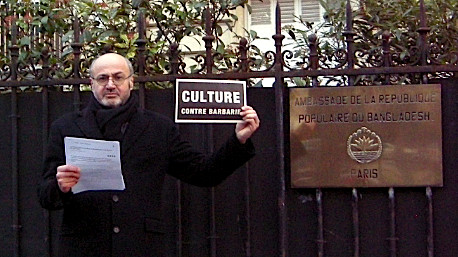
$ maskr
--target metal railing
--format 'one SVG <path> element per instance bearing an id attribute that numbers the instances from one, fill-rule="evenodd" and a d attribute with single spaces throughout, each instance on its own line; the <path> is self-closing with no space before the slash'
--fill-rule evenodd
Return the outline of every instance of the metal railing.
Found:
<path id="1" fill-rule="evenodd" d="M 382 52 L 377 56 L 358 53 L 354 46 L 355 33 L 352 29 L 352 12 L 349 0 L 347 2 L 347 26 L 344 34 L 347 48 L 335 53 L 331 67 L 324 63 L 318 47 L 318 38 L 312 35 L 309 39 L 307 54 L 302 65 L 291 65 L 290 58 L 291 54 L 289 50 L 283 51 L 283 41 L 285 37 L 281 30 L 281 12 L 278 3 L 276 9 L 276 32 L 273 36 L 275 51 L 266 52 L 262 58 L 266 61 L 261 68 L 255 66 L 246 39 L 241 39 L 238 48 L 237 66 L 233 70 L 219 71 L 215 64 L 216 55 L 211 47 L 215 38 L 211 34 L 211 19 L 206 19 L 205 54 L 194 56 L 201 66 L 194 74 L 185 72 L 183 59 L 178 44 L 171 44 L 169 55 L 169 72 L 162 74 L 151 74 L 148 68 L 149 64 L 146 52 L 146 31 L 144 15 L 140 12 L 138 22 L 137 54 L 134 62 L 137 76 L 135 80 L 138 87 L 141 107 L 145 108 L 145 96 L 146 84 L 152 82 L 173 82 L 176 78 L 235 79 L 246 80 L 269 77 L 275 79 L 275 92 L 277 153 L 279 157 L 278 181 L 280 185 L 278 195 L 279 236 L 280 256 L 288 256 L 288 249 L 286 192 L 284 134 L 286 88 L 284 80 L 292 77 L 309 78 L 313 87 L 319 86 L 320 78 L 332 76 L 343 77 L 343 83 L 347 86 L 362 85 L 365 81 L 356 79 L 364 75 L 383 75 L 382 82 L 389 85 L 398 74 L 408 74 L 421 83 L 427 83 L 430 78 L 445 76 L 456 76 L 458 69 L 456 53 L 449 53 L 455 57 L 454 61 L 447 64 L 441 64 L 429 54 L 430 47 L 427 42 L 428 29 L 424 4 L 420 0 L 420 27 L 418 31 L 420 43 L 413 62 L 403 65 L 394 65 L 393 58 L 398 54 L 391 51 L 389 33 L 384 33 L 382 40 Z M 75 111 L 81 108 L 80 85 L 89 84 L 89 78 L 81 69 L 82 63 L 86 61 L 82 59 L 83 44 L 79 43 L 81 30 L 79 22 L 76 18 L 73 24 L 74 41 L 71 45 L 73 57 L 71 62 L 51 65 L 49 61 L 50 53 L 49 49 L 43 49 L 40 60 L 17 61 L 21 50 L 18 46 L 17 27 L 13 24 L 9 43 L 4 36 L 6 32 L 3 19 L 1 29 L 2 51 L 9 51 L 10 62 L 0 67 L 0 86 L 11 94 L 11 169 L 12 197 L 13 204 L 12 208 L 15 255 L 19 257 L 21 225 L 21 219 L 19 211 L 18 158 L 18 96 L 20 87 L 37 87 L 41 89 L 42 98 L 43 126 L 42 138 L 44 147 L 47 141 L 49 121 L 48 115 L 48 91 L 66 84 L 73 86 L 73 102 Z M 390 257 L 397 257 L 396 204 L 396 196 L 394 187 L 387 191 L 390 213 Z M 317 215 L 318 224 L 317 233 L 318 256 L 325 256 L 325 244 L 323 218 L 323 203 L 324 199 L 322 189 L 316 189 Z M 354 188 L 351 193 L 352 203 L 354 246 L 354 257 L 360 256 L 359 239 L 359 226 L 358 189 Z M 433 231 L 433 190 L 427 186 L 426 195 L 428 206 L 427 252 L 429 257 L 434 256 Z M 211 256 L 216 256 L 215 212 L 211 210 L 212 221 L 210 225 Z M 251 256 L 250 243 L 250 229 L 248 228 L 246 239 L 246 256 Z M 181 256 L 182 238 L 179 232 L 177 253 Z M 250 223 L 249 211 L 250 207 L 247 200 L 247 223 Z M 249 187 L 247 184 L 246 199 L 250 197 Z M 368 64 L 371 58 L 379 61 Z M 214 192 L 212 192 L 212 207 L 214 204 Z M 177 190 L 182 190 L 178 181 Z M 360 60 L 357 56 L 366 56 Z M 67 74 L 60 77 L 55 74 Z M 212 134 L 211 129 L 205 133 Z"/>

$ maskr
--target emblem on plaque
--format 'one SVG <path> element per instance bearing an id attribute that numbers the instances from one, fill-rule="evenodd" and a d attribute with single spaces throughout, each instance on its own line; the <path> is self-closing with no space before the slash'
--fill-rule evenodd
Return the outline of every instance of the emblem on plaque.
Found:
<path id="1" fill-rule="evenodd" d="M 368 163 L 372 162 L 376 160 L 381 156 L 382 150 L 382 143 L 380 137 L 374 132 L 365 127 L 362 127 L 350 135 L 347 141 L 347 153 L 351 158 L 359 163 Z"/>

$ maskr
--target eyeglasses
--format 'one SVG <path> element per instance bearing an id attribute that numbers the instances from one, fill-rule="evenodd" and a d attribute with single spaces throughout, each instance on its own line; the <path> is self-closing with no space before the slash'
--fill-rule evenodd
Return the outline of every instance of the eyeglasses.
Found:
<path id="1" fill-rule="evenodd" d="M 130 76 L 125 77 L 124 75 L 120 74 L 116 74 L 112 76 L 102 75 L 96 78 L 92 77 L 100 86 L 106 86 L 111 78 L 113 85 L 114 83 L 117 87 L 118 86 L 124 83 L 126 79 L 130 78 L 133 74 L 128 75 Z"/>

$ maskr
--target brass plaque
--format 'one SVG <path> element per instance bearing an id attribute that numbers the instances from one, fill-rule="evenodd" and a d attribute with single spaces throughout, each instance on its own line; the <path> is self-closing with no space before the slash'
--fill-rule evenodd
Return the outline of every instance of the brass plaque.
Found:
<path id="1" fill-rule="evenodd" d="M 343 187 L 396 187 L 443 186 L 442 163 L 441 96 L 441 88 L 439 84 L 427 85 L 366 86 L 348 87 L 290 88 L 290 115 L 291 179 L 292 187 L 299 188 Z"/>

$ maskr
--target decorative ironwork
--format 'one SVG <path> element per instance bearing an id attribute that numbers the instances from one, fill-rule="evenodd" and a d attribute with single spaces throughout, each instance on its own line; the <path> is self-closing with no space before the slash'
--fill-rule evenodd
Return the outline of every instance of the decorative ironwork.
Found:
<path id="1" fill-rule="evenodd" d="M 391 44 L 391 33 L 387 31 L 382 34 L 380 46 L 371 50 L 361 49 L 354 49 L 356 35 L 352 28 L 351 8 L 347 12 L 347 26 L 344 32 L 345 40 L 345 48 L 337 48 L 332 51 L 321 49 L 319 39 L 315 34 L 310 35 L 307 40 L 308 44 L 300 51 L 284 50 L 280 52 L 269 51 L 262 53 L 253 52 L 246 38 L 241 39 L 234 57 L 227 57 L 212 50 L 215 38 L 212 34 L 213 22 L 210 18 L 206 20 L 206 35 L 202 38 L 205 43 L 205 52 L 189 58 L 195 62 L 191 67 L 177 43 L 171 43 L 168 53 L 168 62 L 159 66 L 153 66 L 160 61 L 146 50 L 147 41 L 146 36 L 145 16 L 142 11 L 138 12 L 137 24 L 139 36 L 136 41 L 137 47 L 136 58 L 132 59 L 139 83 L 148 82 L 174 80 L 177 76 L 206 78 L 219 74 L 226 74 L 235 79 L 247 79 L 259 77 L 273 77 L 277 74 L 284 78 L 301 78 L 313 85 L 353 85 L 386 84 L 419 83 L 426 79 L 450 77 L 458 70 L 458 52 L 445 53 L 439 44 L 435 42 L 427 43 L 427 35 L 430 29 L 426 25 L 426 17 L 423 13 L 420 17 L 420 27 L 417 31 L 419 36 L 419 43 L 406 50 L 402 50 Z M 2 29 L 2 33 L 10 33 L 8 51 L 9 63 L 0 63 L 0 85 L 5 91 L 9 87 L 27 87 L 34 84 L 41 84 L 40 80 L 50 80 L 52 85 L 58 85 L 57 80 L 65 79 L 68 85 L 79 85 L 82 78 L 88 78 L 87 68 L 96 53 L 91 53 L 80 40 L 83 30 L 75 14 L 72 26 L 73 32 L 73 42 L 68 46 L 48 44 L 44 47 L 36 45 L 30 47 L 42 47 L 40 56 L 27 55 L 27 48 L 18 45 L 19 35 L 27 35 L 23 28 L 19 31 L 13 21 L 9 32 Z M 284 36 L 278 32 L 273 37 L 275 41 L 275 47 L 281 49 Z M 111 51 L 111 45 L 106 45 L 103 51 Z M 283 66 L 282 70 L 274 69 L 276 64 Z M 165 67 L 165 70 L 159 70 L 155 67 Z M 440 66 L 439 70 L 432 66 Z M 424 6 L 420 9 L 425 13 Z M 409 67 L 419 67 L 413 70 Z M 205 17 L 212 17 L 209 13 Z M 67 51 L 63 53 L 58 50 Z M 386 69 L 392 67 L 397 69 Z"/>

